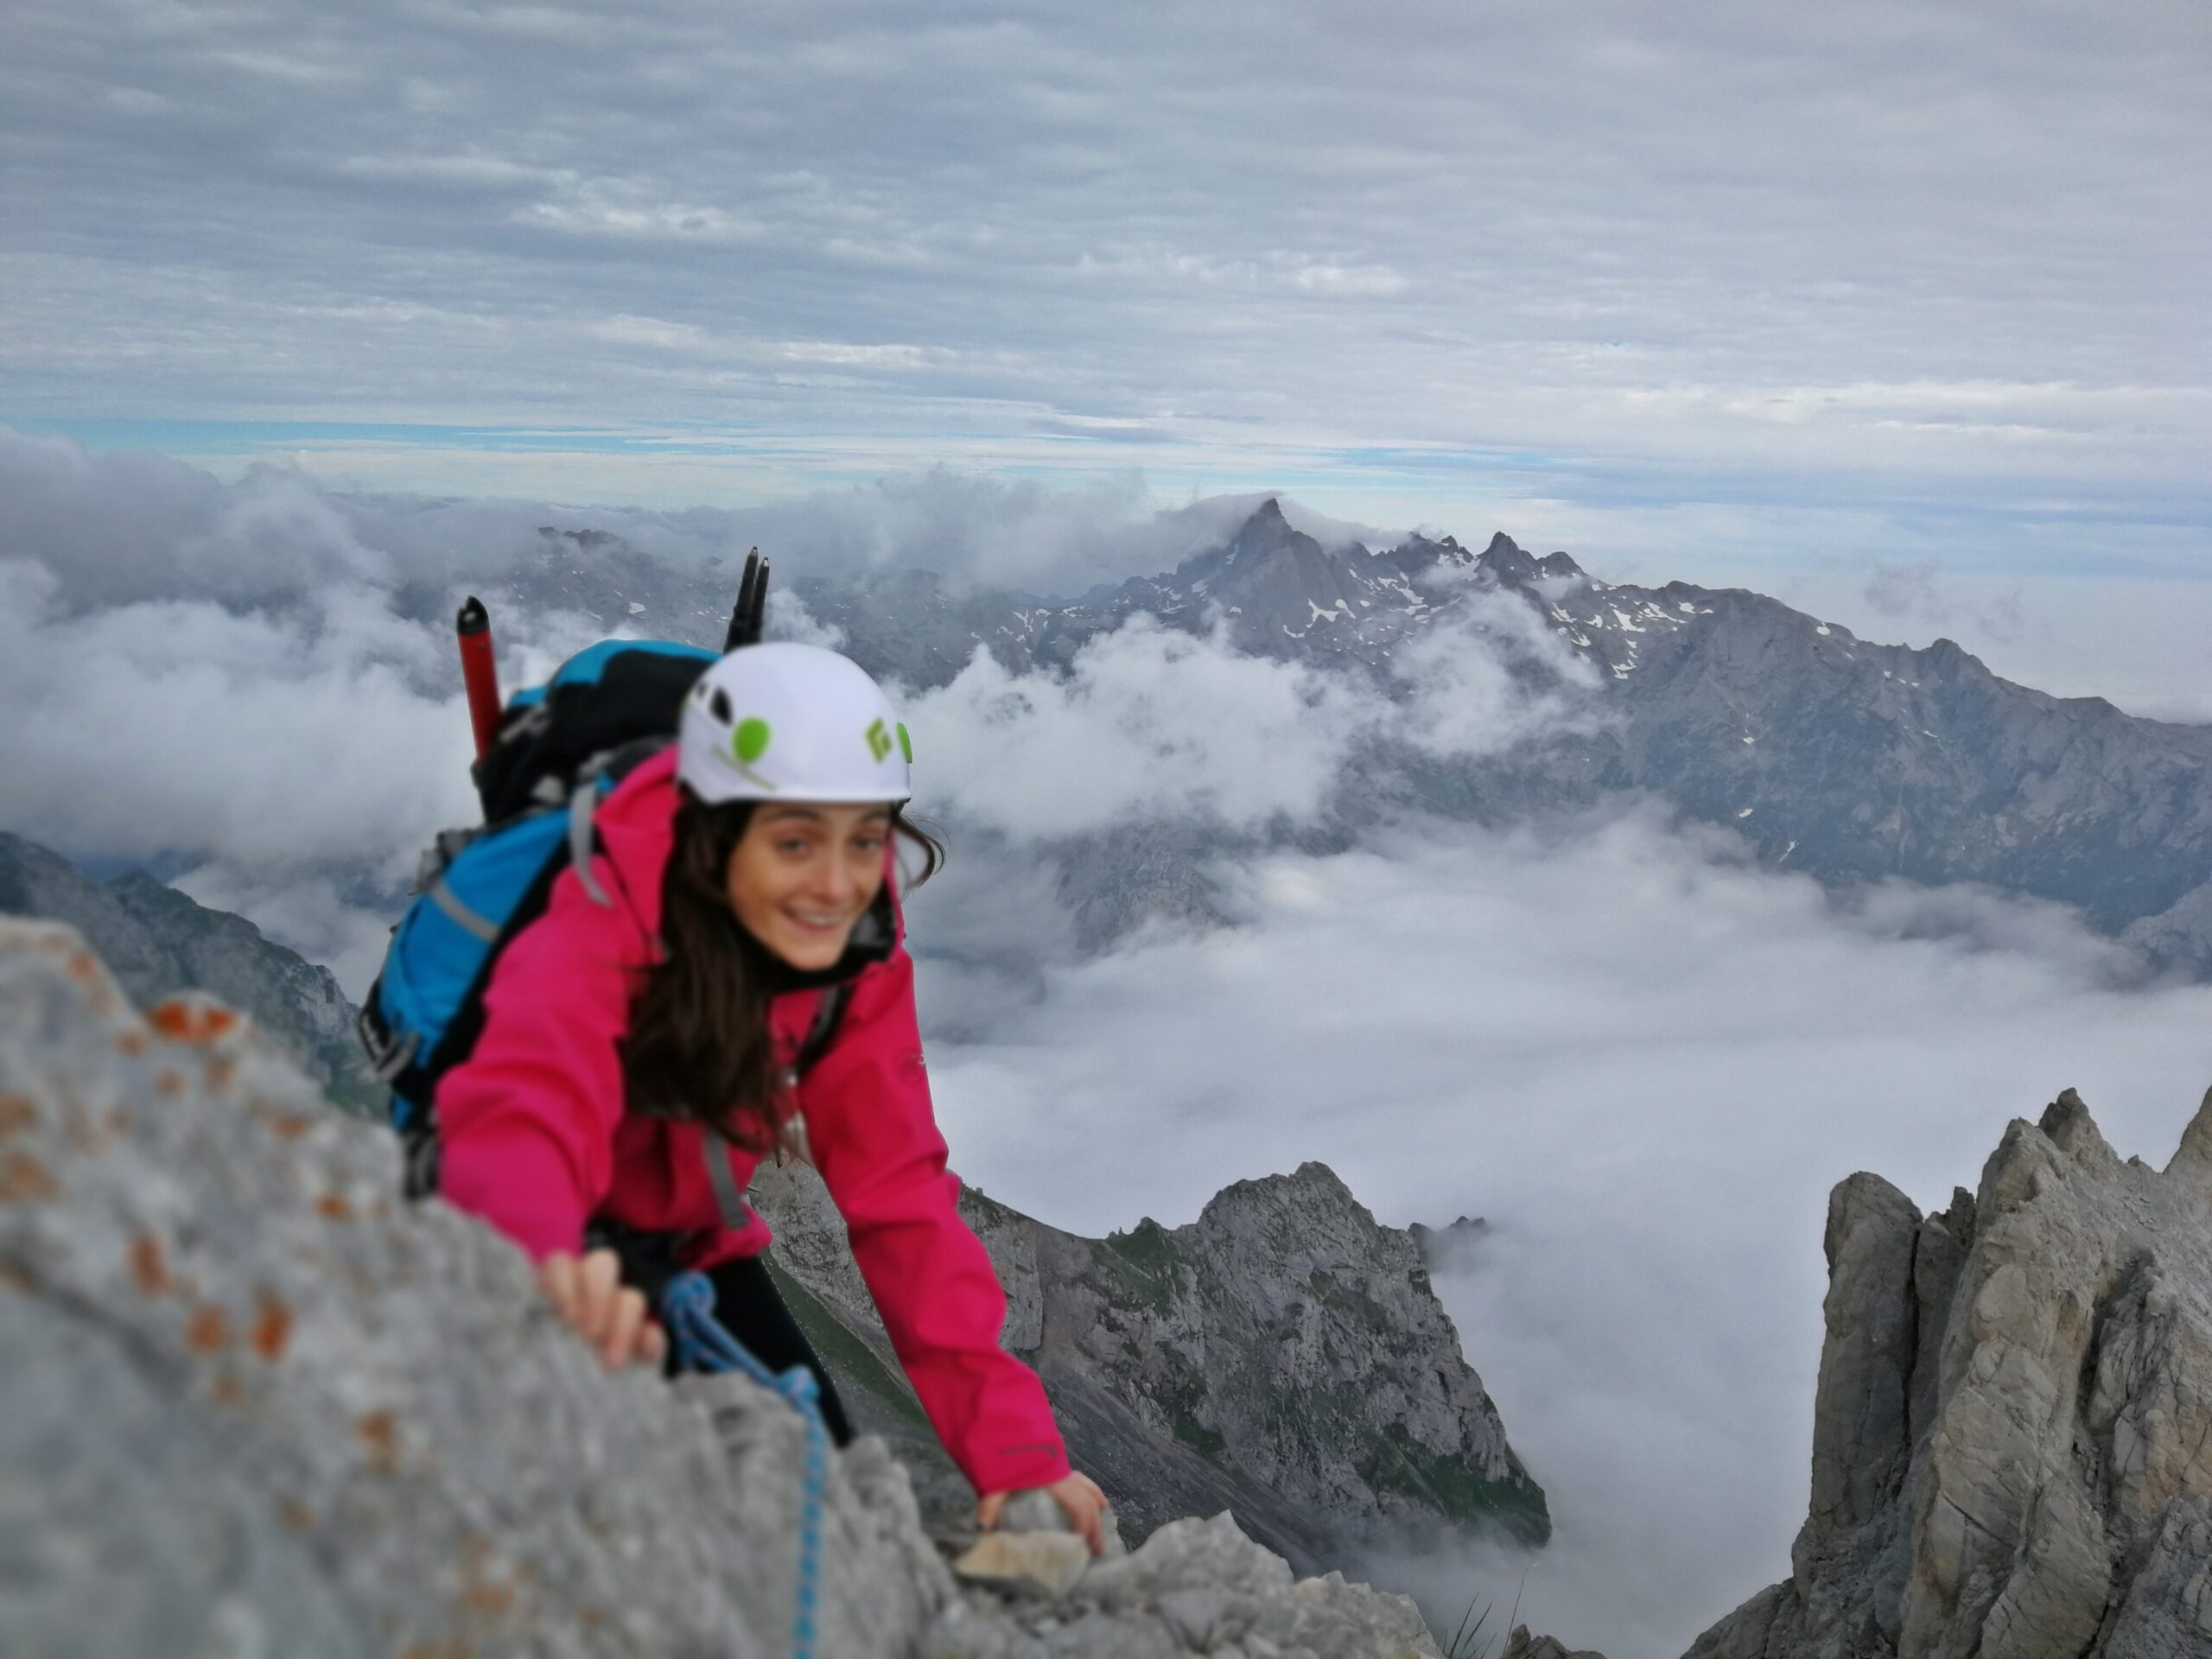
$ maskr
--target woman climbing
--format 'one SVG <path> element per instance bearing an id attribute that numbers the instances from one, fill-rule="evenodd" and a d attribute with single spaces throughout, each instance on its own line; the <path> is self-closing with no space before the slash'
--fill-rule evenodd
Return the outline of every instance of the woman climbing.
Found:
<path id="1" fill-rule="evenodd" d="M 807 1364 L 821 1383 L 823 1414 L 840 1445 L 851 1432 L 824 1370 L 777 1296 L 761 1259 L 770 1231 L 741 1197 L 760 1160 L 787 1148 L 813 1162 L 846 1222 L 855 1256 L 908 1376 L 942 1442 L 979 1494 L 978 1524 L 991 1527 L 1009 1492 L 1047 1489 L 1096 1553 L 1103 1547 L 1100 1488 L 1071 1468 L 1039 1378 L 999 1346 L 1006 1300 L 982 1245 L 961 1219 L 927 1086 L 896 886 L 896 847 L 902 838 L 922 852 L 925 880 L 942 850 L 904 819 L 910 767 L 906 735 L 880 688 L 851 660 L 817 646 L 769 643 L 734 652 L 709 666 L 683 704 L 677 744 L 632 769 L 596 809 L 597 854 L 556 877 L 543 912 L 504 945 L 484 995 L 484 1023 L 470 1052 L 435 1084 L 442 1194 L 524 1245 L 556 1310 L 613 1367 L 664 1360 L 666 1336 L 648 1315 L 649 1261 L 707 1273 L 722 1324 L 772 1369 Z"/>

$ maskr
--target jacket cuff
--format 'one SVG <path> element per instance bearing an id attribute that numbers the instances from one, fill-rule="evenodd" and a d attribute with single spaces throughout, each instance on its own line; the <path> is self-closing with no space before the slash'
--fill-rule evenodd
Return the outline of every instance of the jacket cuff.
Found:
<path id="1" fill-rule="evenodd" d="M 964 1471 L 979 1496 L 1045 1487 L 1067 1477 L 1072 1471 L 1064 1447 L 1058 1440 L 980 1454 L 976 1466 Z"/>
<path id="2" fill-rule="evenodd" d="M 446 1144 L 441 1150 L 438 1195 L 452 1206 L 479 1217 L 518 1243 L 537 1262 L 556 1251 L 576 1253 L 582 1249 L 584 1217 L 567 1160 L 539 1135 L 524 1133 L 508 1135 L 475 1134 Z"/>

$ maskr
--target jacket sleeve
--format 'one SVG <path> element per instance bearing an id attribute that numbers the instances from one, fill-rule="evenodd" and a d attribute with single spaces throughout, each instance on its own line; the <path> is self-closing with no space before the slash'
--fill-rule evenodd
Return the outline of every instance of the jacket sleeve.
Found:
<path id="1" fill-rule="evenodd" d="M 585 1223 L 604 1201 L 612 1180 L 613 1137 L 625 1098 L 620 1049 L 643 947 L 636 924 L 625 912 L 596 904 L 567 873 L 556 881 L 545 914 L 518 933 L 500 952 L 485 996 L 486 1024 L 469 1057 L 441 1079 L 435 1099 L 441 1147 L 440 1194 L 455 1206 L 483 1217 L 523 1245 L 534 1258 L 581 1249 Z"/>
<path id="2" fill-rule="evenodd" d="M 905 1370 L 947 1452 L 981 1494 L 1041 1486 L 1065 1477 L 1071 1468 L 1040 1381 L 999 1345 L 1007 1300 L 984 1247 L 957 1212 L 958 1179 L 946 1169 L 947 1148 L 933 1119 L 914 1007 L 912 960 L 901 944 L 888 961 L 861 976 L 836 1040 L 800 1086 L 811 1155 L 846 1223 L 854 1255 Z"/>

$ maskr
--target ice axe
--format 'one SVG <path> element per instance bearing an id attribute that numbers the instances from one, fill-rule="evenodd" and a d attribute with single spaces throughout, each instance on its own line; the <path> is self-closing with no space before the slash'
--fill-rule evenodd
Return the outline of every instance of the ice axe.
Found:
<path id="1" fill-rule="evenodd" d="M 477 596 L 471 594 L 457 613 L 456 631 L 478 760 L 481 760 L 490 750 L 497 733 L 501 714 L 495 658 L 487 611 Z"/>
<path id="2" fill-rule="evenodd" d="M 724 652 L 760 643 L 762 632 L 770 566 L 756 546 L 749 551 L 741 576 L 738 596 L 730 617 L 723 647 Z"/>

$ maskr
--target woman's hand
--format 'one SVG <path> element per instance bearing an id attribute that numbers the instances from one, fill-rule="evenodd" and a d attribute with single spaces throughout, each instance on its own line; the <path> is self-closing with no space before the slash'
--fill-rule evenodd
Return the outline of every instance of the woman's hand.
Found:
<path id="1" fill-rule="evenodd" d="M 1090 1477 L 1077 1471 L 1042 1489 L 1053 1497 L 1069 1518 L 1073 1531 L 1084 1539 L 1094 1555 L 1103 1554 L 1105 1549 L 1102 1515 L 1109 1504 L 1102 1489 Z M 995 1528 L 1010 1493 L 1001 1491 L 982 1496 L 976 1512 L 977 1526 L 984 1531 Z"/>
<path id="2" fill-rule="evenodd" d="M 562 1319 L 598 1351 L 602 1364 L 611 1371 L 639 1361 L 657 1367 L 664 1361 L 668 1348 L 665 1331 L 648 1318 L 645 1298 L 638 1290 L 620 1285 L 619 1256 L 612 1250 L 598 1249 L 581 1258 L 560 1251 L 548 1255 L 538 1264 L 538 1281 Z"/>

